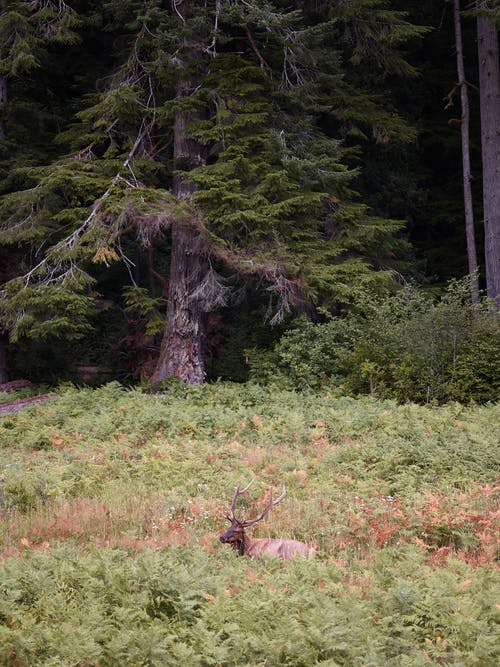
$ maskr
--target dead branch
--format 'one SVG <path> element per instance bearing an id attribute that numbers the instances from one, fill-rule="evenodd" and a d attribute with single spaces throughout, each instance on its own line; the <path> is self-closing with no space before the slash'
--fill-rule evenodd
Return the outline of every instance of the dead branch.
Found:
<path id="1" fill-rule="evenodd" d="M 265 60 L 262 55 L 248 26 L 249 25 L 245 25 L 244 30 L 245 28 L 245 33 L 252 49 L 256 55 L 259 61 L 261 68 L 266 69 L 267 71 L 272 73 L 272 69 Z"/>
<path id="2" fill-rule="evenodd" d="M 57 394 L 53 393 L 49 393 L 32 397 L 11 401 L 4 403 L 0 404 L 0 414 L 6 414 L 19 412 L 21 410 L 29 407 L 36 404 L 44 402 L 48 400 L 57 396 Z"/>

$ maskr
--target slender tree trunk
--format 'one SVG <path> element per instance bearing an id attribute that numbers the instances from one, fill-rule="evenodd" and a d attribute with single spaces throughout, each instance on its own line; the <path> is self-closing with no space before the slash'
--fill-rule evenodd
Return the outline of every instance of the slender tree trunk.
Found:
<path id="1" fill-rule="evenodd" d="M 7 335 L 0 333 L 0 384 L 8 382 L 7 359 Z"/>
<path id="2" fill-rule="evenodd" d="M 4 141 L 6 137 L 4 122 L 1 116 L 2 116 L 3 109 L 7 106 L 8 101 L 7 84 L 7 78 L 4 74 L 0 74 L 0 141 Z M 5 4 L 4 0 L 0 0 L 0 15 L 4 13 L 5 9 Z"/>
<path id="3" fill-rule="evenodd" d="M 8 101 L 7 86 L 7 79 L 5 75 L 0 75 L 0 141 L 4 141 L 6 137 L 4 122 L 2 117 L 3 111 L 7 105 Z M 0 333 L 0 383 L 4 383 L 8 381 L 7 362 L 7 335 L 1 332 Z M 2 13 L 4 9 L 4 3 L 0 1 L 0 13 Z"/>
<path id="4" fill-rule="evenodd" d="M 498 34 L 495 24 L 485 15 L 479 14 L 477 19 L 481 130 L 483 176 L 483 194 L 486 282 L 488 295 L 500 309 L 500 72 Z M 477 9 L 488 9 L 489 2 L 483 0 L 478 0 Z"/>
<path id="5" fill-rule="evenodd" d="M 207 271 L 207 261 L 201 236 L 193 224 L 188 221 L 180 219 L 172 224 L 172 243 L 166 329 L 161 346 L 159 358 L 153 378 L 153 384 L 172 376 L 176 376 L 185 382 L 191 384 L 201 384 L 205 377 L 205 370 L 202 350 L 204 313 L 201 300 L 195 293 Z M 179 112 L 176 119 L 174 129 L 174 160 L 176 167 L 188 170 L 205 163 L 205 148 L 200 142 L 186 136 L 186 125 L 197 118 L 196 113 L 183 114 Z M 174 176 L 173 192 L 181 201 L 190 197 L 195 188 L 181 175 Z M 191 95 L 196 85 L 192 80 L 178 85 L 177 98 L 184 98 Z"/>
<path id="6" fill-rule="evenodd" d="M 0 114 L 6 106 L 8 101 L 7 92 L 7 79 L 4 75 L 0 75 Z M 3 120 L 0 116 L 0 141 L 4 141 L 6 138 L 5 129 Z"/>
<path id="7" fill-rule="evenodd" d="M 2 116 L 3 111 L 7 105 L 8 100 L 7 91 L 7 78 L 3 75 L 0 74 L 0 141 L 4 141 L 6 138 L 5 128 Z M 6 348 L 7 336 L 3 333 L 0 332 L 0 383 L 4 383 L 8 381 L 7 364 L 7 353 Z M 4 9 L 4 3 L 0 1 L 0 13 L 2 13 Z"/>
<path id="8" fill-rule="evenodd" d="M 454 14 L 455 36 L 458 82 L 460 89 L 462 115 L 461 122 L 462 163 L 463 171 L 463 189 L 465 224 L 468 262 L 468 269 L 471 281 L 471 297 L 473 303 L 479 303 L 478 271 L 474 227 L 474 219 L 471 183 L 470 150 L 470 140 L 469 135 L 470 115 L 468 89 L 465 75 L 463 53 L 463 46 L 460 9 L 460 0 L 454 0 Z"/>

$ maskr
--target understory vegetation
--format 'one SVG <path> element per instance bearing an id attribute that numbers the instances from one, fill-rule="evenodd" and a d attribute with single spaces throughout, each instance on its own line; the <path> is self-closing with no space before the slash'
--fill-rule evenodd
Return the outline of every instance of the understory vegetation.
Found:
<path id="1" fill-rule="evenodd" d="M 500 392 L 500 321 L 497 313 L 486 300 L 479 304 L 472 304 L 469 297 L 470 284 L 468 279 L 449 283 L 443 296 L 436 301 L 414 286 L 403 287 L 395 296 L 368 300 L 361 310 L 343 318 L 331 318 L 324 324 L 315 324 L 305 319 L 298 322 L 298 326 L 288 329 L 271 351 L 251 353 L 251 378 L 263 382 L 274 382 L 294 388 L 332 386 L 347 394 L 369 393 L 380 398 L 393 398 L 402 402 L 410 400 L 420 403 L 456 401 L 482 403 L 499 399 Z"/>
<path id="2" fill-rule="evenodd" d="M 356 398 L 339 397 L 330 389 L 296 391 L 249 384 L 215 384 L 192 387 L 173 381 L 164 394 L 150 395 L 112 383 L 98 389 L 62 387 L 52 399 L 33 409 L 0 417 L 0 666 L 68 666 L 261 665 L 373 667 L 441 665 L 489 667 L 499 662 L 497 545 L 498 521 L 499 405 L 418 406 L 367 396 Z M 240 558 L 217 539 L 226 526 L 224 514 L 238 480 L 255 482 L 240 503 L 239 512 L 252 517 L 267 503 L 269 488 L 287 487 L 287 497 L 252 531 L 255 536 L 291 537 L 318 545 L 315 561 Z"/>

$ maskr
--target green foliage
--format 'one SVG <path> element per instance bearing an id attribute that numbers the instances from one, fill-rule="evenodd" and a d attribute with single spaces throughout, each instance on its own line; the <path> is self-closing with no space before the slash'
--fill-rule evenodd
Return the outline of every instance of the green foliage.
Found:
<path id="1" fill-rule="evenodd" d="M 272 351 L 265 353 L 257 349 L 249 350 L 249 360 L 251 367 L 251 378 L 259 382 L 274 381 L 299 388 L 304 387 L 320 388 L 329 385 L 338 385 L 343 381 L 342 370 L 339 364 L 339 359 L 354 334 L 354 327 L 348 321 L 338 318 L 321 325 L 314 324 L 304 319 L 298 322 L 283 335 Z"/>
<path id="2" fill-rule="evenodd" d="M 333 443 L 347 437 L 360 439 L 360 447 L 332 448 L 316 470 L 311 466 L 311 474 L 326 485 L 334 470 L 367 482 L 374 477 L 383 482 L 387 494 L 393 486 L 400 494 L 407 488 L 430 484 L 437 474 L 445 487 L 460 484 L 469 479 L 485 481 L 494 479 L 498 445 L 493 426 L 498 408 L 464 408 L 454 403 L 446 408 L 425 408 L 411 404 L 399 406 L 392 402 L 380 403 L 370 397 L 357 399 L 339 398 L 334 395 L 269 389 L 253 384 L 240 385 L 220 383 L 193 388 L 175 380 L 168 382 L 165 395 L 150 395 L 125 390 L 115 382 L 94 390 L 68 387 L 60 391 L 59 398 L 44 405 L 35 413 L 27 411 L 3 419 L 0 431 L 0 451 L 2 455 L 2 476 L 0 483 L 5 487 L 13 481 L 12 446 L 18 451 L 17 468 L 30 489 L 40 488 L 41 498 L 46 489 L 55 497 L 95 496 L 115 485 L 118 489 L 135 484 L 138 497 L 146 490 L 166 489 L 175 494 L 205 495 L 196 482 L 206 480 L 215 463 L 221 475 L 210 482 L 211 493 L 220 494 L 240 476 L 247 476 L 249 466 L 266 479 L 280 478 L 293 485 L 294 471 L 309 467 L 308 457 L 314 454 L 314 439 L 323 434 Z M 253 450 L 261 448 L 266 447 L 252 464 L 244 463 Z M 283 447 L 287 449 L 276 471 L 276 458 Z M 243 450 L 228 448 L 227 442 L 235 439 Z M 8 494 L 3 498 L 9 507 L 15 507 Z M 38 453 L 33 461 L 28 456 L 33 449 Z M 446 441 L 446 458 L 441 454 Z"/>
<path id="3" fill-rule="evenodd" d="M 293 563 L 284 569 L 269 563 L 253 565 L 250 571 L 258 580 L 246 584 L 244 591 L 228 594 L 224 588 L 230 581 L 246 578 L 242 563 L 223 561 L 224 572 L 214 572 L 214 564 L 200 549 L 190 553 L 177 549 L 134 555 L 108 550 L 84 556 L 69 549 L 58 549 L 49 557 L 43 554 L 27 555 L 22 569 L 17 561 L 2 563 L 2 664 L 63 664 L 136 665 L 236 665 L 257 664 L 302 666 L 320 664 L 350 665 L 369 659 L 372 665 L 430 664 L 429 659 L 455 664 L 486 665 L 498 655 L 494 643 L 494 597 L 480 588 L 492 586 L 487 572 L 480 572 L 474 585 L 462 586 L 470 571 L 455 562 L 445 577 L 422 565 L 416 553 L 407 552 L 398 570 L 380 558 L 372 583 L 361 593 L 342 594 L 341 572 L 338 567 Z M 417 567 L 420 577 L 413 576 Z"/>
<path id="4" fill-rule="evenodd" d="M 493 311 L 473 321 L 474 331 L 472 337 L 464 345 L 458 353 L 454 364 L 450 386 L 450 395 L 453 400 L 466 402 L 472 400 L 479 402 L 485 402 L 489 400 L 495 400 L 500 394 L 500 366 L 498 325 L 495 321 L 497 315 Z"/>
<path id="5" fill-rule="evenodd" d="M 164 298 L 154 298 L 150 296 L 147 290 L 137 287 L 128 287 L 124 289 L 124 296 L 126 305 L 125 310 L 140 317 L 141 320 L 144 324 L 146 335 L 153 335 L 162 331 L 165 325 L 163 317 L 159 309 L 164 303 Z"/>
<path id="6" fill-rule="evenodd" d="M 203 597 L 214 591 L 217 578 L 209 571 L 207 559 L 196 553 L 190 555 L 173 550 L 163 554 L 151 553 L 131 562 L 125 552 L 102 551 L 83 557 L 71 550 L 58 550 L 51 558 L 35 557 L 18 582 L 20 573 L 14 561 L 7 565 L 2 583 L 2 665 L 10 665 L 15 661 L 34 665 L 63 663 L 68 665 L 89 664 L 157 665 L 166 664 L 178 665 L 195 664 L 189 661 L 196 654 L 186 641 L 189 636 L 189 627 L 196 634 L 195 624 L 207 602 Z"/>
<path id="7" fill-rule="evenodd" d="M 11 339 L 15 343 L 22 335 L 42 340 L 49 338 L 80 338 L 92 328 L 87 319 L 93 311 L 93 300 L 79 288 L 74 286 L 60 285 L 52 286 L 40 285 L 33 287 L 25 287 L 11 284 L 2 291 L 2 298 L 0 302 L 0 321 L 2 325 L 10 329 Z"/>
<path id="8" fill-rule="evenodd" d="M 497 602 L 498 585 L 494 563 L 495 463 L 498 458 L 498 406 L 477 407 L 400 405 L 367 397 L 353 399 L 245 385 L 219 384 L 194 387 L 171 383 L 165 395 L 150 395 L 111 384 L 96 390 L 62 387 L 57 398 L 34 409 L 2 417 L 0 425 L 0 665 L 74 665 L 286 665 L 304 667 L 315 664 L 397 666 L 441 664 L 488 667 L 498 661 Z M 319 543 L 315 561 L 240 558 L 217 541 L 224 522 L 221 513 L 239 479 L 256 478 L 252 490 L 241 502 L 241 513 L 255 513 L 271 485 L 286 484 L 288 498 L 257 528 L 255 534 L 294 537 Z"/>
<path id="9" fill-rule="evenodd" d="M 404 290 L 394 298 L 377 305 L 368 317 L 351 351 L 345 358 L 347 373 L 347 387 L 355 391 L 369 390 L 380 396 L 394 397 L 399 400 L 434 401 L 443 402 L 451 399 L 474 400 L 497 400 L 499 395 L 499 359 L 494 350 L 500 341 L 499 323 L 496 314 L 488 310 L 488 302 L 477 308 L 470 304 L 468 281 L 450 283 L 447 293 L 439 301 L 433 302 L 412 288 Z M 488 356 L 474 357 L 469 350 L 483 350 L 488 350 Z M 460 377 L 467 383 L 460 390 Z"/>
<path id="10" fill-rule="evenodd" d="M 28 56 L 45 77 L 56 79 L 52 94 L 60 113 L 49 136 L 41 138 L 42 154 L 12 158 L 5 149 L 6 172 L 0 205 L 0 242 L 9 247 L 10 262 L 1 322 L 16 341 L 20 336 L 79 335 L 88 327 L 88 311 L 80 298 L 92 283 L 98 293 L 106 280 L 103 269 L 120 260 L 129 268 L 138 254 L 154 242 L 164 255 L 170 253 L 169 225 L 181 218 L 195 227 L 203 247 L 200 252 L 238 281 L 269 291 L 273 298 L 268 319 L 275 324 L 293 309 L 299 294 L 331 308 L 346 308 L 367 293 L 385 293 L 390 284 L 392 259 L 406 244 L 396 237 L 403 223 L 371 215 L 349 185 L 357 172 L 346 164 L 355 151 L 343 149 L 344 129 L 329 127 L 330 113 L 366 139 L 372 128 L 396 141 L 407 141 L 413 133 L 372 88 L 347 79 L 369 54 L 379 53 L 380 78 L 412 74 L 400 45 L 423 32 L 405 21 L 403 15 L 378 3 L 360 3 L 349 13 L 343 7 L 291 10 L 280 2 L 192 3 L 182 17 L 174 6 L 160 9 L 156 1 L 89 3 L 73 8 L 63 3 L 10 3 L 0 19 L 0 34 L 7 36 L 0 57 L 5 75 L 29 74 Z M 173 129 L 182 115 L 186 135 L 205 145 L 206 155 L 201 161 L 173 160 Z M 53 314 L 54 285 L 62 285 L 64 294 L 75 289 L 73 316 Z M 188 206 L 174 201 L 171 188 L 179 174 L 196 190 Z M 8 100 L 6 114 L 20 100 L 38 98 L 23 79 Z M 6 126 L 7 139 L 27 150 L 34 137 L 19 134 L 13 117 Z M 25 266 L 13 251 L 19 244 L 34 266 Z M 102 64 L 93 61 L 96 44 L 101 45 Z M 75 53 L 58 57 L 61 42 Z M 16 45 L 13 35 L 23 35 L 27 48 Z M 85 75 L 75 69 L 72 60 L 84 63 Z M 123 292 L 124 270 L 114 294 Z M 158 317 L 147 333 L 155 333 L 159 324 Z M 359 40 L 354 55 L 351 34 Z M 107 54 L 110 38 L 117 47 Z M 132 248 L 132 258 L 127 255 L 124 246 Z M 375 23 L 366 20 L 375 11 Z M 179 94 L 187 85 L 191 94 Z"/>
<path id="11" fill-rule="evenodd" d="M 31 69 L 39 64 L 44 44 L 55 43 L 71 44 L 79 41 L 76 29 L 81 26 L 82 20 L 70 6 L 63 2 L 36 2 L 28 3 L 17 0 L 7 0 L 3 3 L 0 15 L 0 71 L 10 76 L 16 76 L 27 73 Z"/>
<path id="12" fill-rule="evenodd" d="M 450 282 L 447 292 L 441 299 L 433 301 L 416 288 L 406 287 L 395 296 L 366 304 L 362 313 L 353 313 L 345 319 L 336 318 L 324 324 L 303 323 L 297 328 L 290 329 L 267 355 L 253 354 L 251 377 L 259 381 L 267 381 L 274 378 L 297 387 L 308 386 L 317 388 L 332 383 L 345 391 L 355 393 L 371 393 L 384 398 L 422 402 L 455 400 L 484 402 L 499 399 L 500 359 L 498 353 L 500 334 L 498 317 L 486 301 L 477 308 L 470 303 L 468 280 Z"/>

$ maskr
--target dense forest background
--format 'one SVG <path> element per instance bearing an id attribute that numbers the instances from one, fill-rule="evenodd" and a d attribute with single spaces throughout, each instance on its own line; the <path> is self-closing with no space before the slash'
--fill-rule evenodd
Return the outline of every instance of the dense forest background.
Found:
<path id="1" fill-rule="evenodd" d="M 405 400 L 488 400 L 498 398 L 498 301 L 500 92 L 498 49 L 499 3 L 495 0 L 474 2 L 371 0 L 262 0 L 188 0 L 30 1 L 0 0 L 0 254 L 1 306 L 0 381 L 22 376 L 48 385 L 59 382 L 147 381 L 161 387 L 173 377 L 195 385 L 207 379 L 277 381 L 294 386 L 338 385 L 340 391 L 373 393 Z M 470 153 L 470 175 L 463 158 Z"/>

